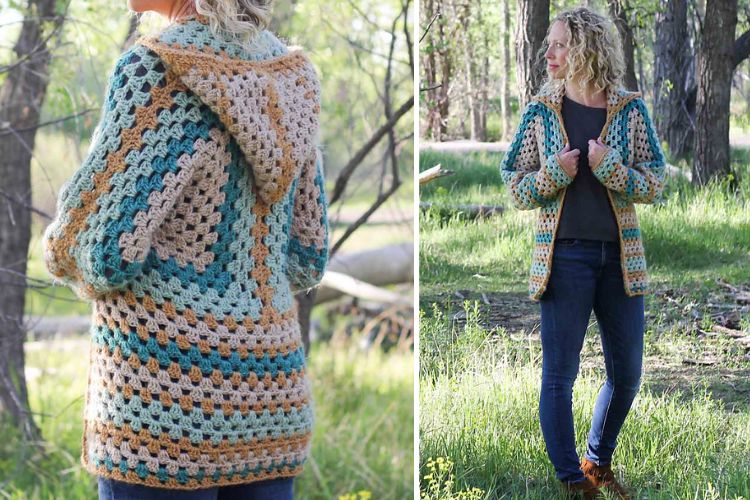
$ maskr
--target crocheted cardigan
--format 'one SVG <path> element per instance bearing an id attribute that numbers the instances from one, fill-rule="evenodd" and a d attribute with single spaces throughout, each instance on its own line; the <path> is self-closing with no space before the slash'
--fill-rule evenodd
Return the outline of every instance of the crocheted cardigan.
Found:
<path id="1" fill-rule="evenodd" d="M 101 118 L 85 161 L 60 191 L 56 218 L 44 233 L 44 260 L 50 273 L 93 304 L 89 374 L 85 404 L 81 462 L 90 473 L 126 482 L 173 489 L 193 489 L 299 475 L 310 449 L 313 409 L 293 291 L 311 287 L 320 281 L 328 258 L 328 227 L 321 155 L 318 149 L 319 84 L 314 68 L 302 52 L 288 49 L 272 34 L 264 30 L 245 48 L 212 35 L 205 17 L 195 16 L 171 24 L 159 34 L 141 38 L 119 58 L 110 79 Z"/>
<path id="2" fill-rule="evenodd" d="M 609 88 L 607 92 L 607 119 L 599 137 L 609 147 L 598 163 L 591 165 L 592 173 L 606 188 L 618 225 L 621 264 L 625 291 L 628 296 L 644 295 L 650 291 L 643 245 L 634 203 L 652 203 L 660 199 L 664 183 L 665 159 L 641 93 Z M 557 154 L 568 141 L 561 114 L 563 87 L 536 95 L 525 107 L 517 132 L 500 165 L 501 177 L 508 187 L 512 202 L 516 208 L 524 210 L 538 208 L 529 284 L 529 297 L 537 302 L 545 291 L 550 274 L 556 233 L 567 187 L 574 179 L 563 170 L 558 161 Z"/>

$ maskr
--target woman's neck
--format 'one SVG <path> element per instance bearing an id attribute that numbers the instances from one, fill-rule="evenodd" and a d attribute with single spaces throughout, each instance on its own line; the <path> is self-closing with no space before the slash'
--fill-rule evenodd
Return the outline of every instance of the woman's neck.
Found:
<path id="1" fill-rule="evenodd" d="M 604 90 L 596 91 L 591 88 L 582 86 L 576 81 L 569 80 L 565 82 L 565 94 L 570 99 L 590 107 L 606 107 L 606 93 Z"/>
<path id="2" fill-rule="evenodd" d="M 189 16 L 197 13 L 194 0 L 184 0 L 184 1 L 176 3 L 172 11 L 170 12 L 169 17 L 170 21 L 175 21 L 181 18 Z"/>

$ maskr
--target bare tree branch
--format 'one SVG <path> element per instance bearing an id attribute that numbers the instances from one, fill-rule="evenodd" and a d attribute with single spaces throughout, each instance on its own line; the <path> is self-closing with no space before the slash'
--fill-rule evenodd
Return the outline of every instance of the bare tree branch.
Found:
<path id="1" fill-rule="evenodd" d="M 384 90 L 383 97 L 384 113 L 388 123 L 393 123 L 385 131 L 388 137 L 388 154 L 391 165 L 391 186 L 383 193 L 382 188 L 385 175 L 382 175 L 378 196 L 373 204 L 354 223 L 350 225 L 344 233 L 336 242 L 330 252 L 333 256 L 343 244 L 360 226 L 364 224 L 375 211 L 399 188 L 402 183 L 400 179 L 398 168 L 398 156 L 396 152 L 396 140 L 394 129 L 396 122 L 392 110 L 391 94 L 392 82 L 392 65 L 394 57 L 397 27 L 401 17 L 408 17 L 407 4 L 393 21 L 391 28 L 391 42 L 389 47 L 388 62 L 383 84 Z M 344 187 L 340 187 L 339 181 L 343 178 L 340 175 L 335 186 L 343 191 Z M 354 169 L 352 168 L 346 179 L 347 183 Z M 338 193 L 334 192 L 334 196 Z"/>
<path id="2" fill-rule="evenodd" d="M 138 37 L 138 30 L 140 23 L 140 16 L 132 14 L 131 15 L 129 22 L 128 32 L 123 43 L 121 47 L 121 51 L 123 52 L 129 48 Z"/>
<path id="3" fill-rule="evenodd" d="M 441 12 L 439 11 L 435 13 L 433 17 L 428 24 L 420 38 L 419 43 L 421 43 L 426 35 L 427 35 L 433 23 L 441 16 Z"/>
<path id="4" fill-rule="evenodd" d="M 389 120 L 380 127 L 349 161 L 339 174 L 336 180 L 331 198 L 328 204 L 332 204 L 339 200 L 352 174 L 358 166 L 370 152 L 388 132 L 388 130 L 393 128 L 403 115 L 407 113 L 414 105 L 414 97 L 412 96 L 400 106 Z"/>
<path id="5" fill-rule="evenodd" d="M 375 201 L 355 222 L 350 225 L 344 233 L 334 245 L 331 250 L 330 255 L 334 255 L 338 250 L 346 239 L 363 224 L 366 223 L 369 218 L 399 187 L 399 184 L 394 184 L 386 192 L 379 196 Z"/>
<path id="6" fill-rule="evenodd" d="M 408 13 L 410 12 L 410 8 L 411 0 L 406 0 L 403 9 L 404 14 L 403 31 L 406 42 L 407 49 L 409 58 L 409 65 L 413 76 L 415 70 L 414 61 L 414 53 L 413 55 L 414 48 L 411 41 L 411 35 L 409 30 Z"/>
<path id="7" fill-rule="evenodd" d="M 90 108 L 71 115 L 45 122 L 40 123 L 32 127 L 18 128 L 12 128 L 9 123 L 0 123 L 0 137 L 6 135 L 34 130 L 47 126 L 56 124 L 73 119 L 74 119 L 92 112 L 99 112 L 101 109 L 94 108 Z"/>
<path id="8" fill-rule="evenodd" d="M 30 205 L 20 200 L 11 194 L 4 190 L 5 189 L 0 188 L 0 195 L 7 200 L 43 217 L 49 220 L 53 220 L 53 216 L 51 216 L 45 212 Z"/>
<path id="9" fill-rule="evenodd" d="M 356 49 L 367 53 L 381 59 L 387 59 L 387 55 L 379 53 L 369 48 L 364 46 L 359 42 L 351 38 L 344 33 L 338 30 L 337 29 L 336 25 L 325 19 L 324 22 L 328 28 L 341 38 L 347 42 L 351 46 Z M 409 61 L 399 60 L 395 60 L 400 64 L 405 65 L 410 65 Z"/>

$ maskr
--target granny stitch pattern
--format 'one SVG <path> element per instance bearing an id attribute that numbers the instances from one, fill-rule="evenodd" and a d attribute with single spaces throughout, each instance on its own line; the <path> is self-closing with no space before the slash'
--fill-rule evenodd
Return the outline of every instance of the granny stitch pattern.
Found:
<path id="1" fill-rule="evenodd" d="M 621 261 L 625 291 L 628 296 L 643 295 L 650 292 L 644 250 L 634 203 L 653 203 L 661 198 L 666 161 L 641 94 L 620 89 L 607 89 L 607 119 L 599 138 L 610 147 L 597 165 L 591 165 L 592 173 L 605 186 L 616 217 L 620 237 Z M 524 109 L 517 132 L 501 163 L 501 177 L 508 187 L 512 203 L 520 210 L 539 209 L 535 231 L 535 239 L 529 281 L 529 297 L 537 302 L 544 293 L 550 275 L 555 237 L 567 187 L 574 179 L 565 172 L 557 161 L 557 154 L 568 141 L 561 114 L 562 98 L 565 91 L 562 87 L 537 95 Z"/>
<path id="2" fill-rule="evenodd" d="M 198 15 L 176 22 L 157 35 L 144 37 L 120 57 L 110 78 L 102 116 L 85 161 L 59 193 L 56 218 L 44 233 L 44 260 L 50 273 L 93 304 L 89 375 L 85 406 L 81 462 L 90 473 L 126 482 L 173 489 L 193 489 L 298 475 L 309 453 L 313 418 L 313 406 L 293 291 L 315 286 L 321 279 L 328 260 L 328 223 L 321 154 L 318 149 L 320 90 L 315 70 L 302 51 L 288 50 L 272 33 L 262 31 L 248 47 L 240 47 L 212 34 L 206 19 Z"/>

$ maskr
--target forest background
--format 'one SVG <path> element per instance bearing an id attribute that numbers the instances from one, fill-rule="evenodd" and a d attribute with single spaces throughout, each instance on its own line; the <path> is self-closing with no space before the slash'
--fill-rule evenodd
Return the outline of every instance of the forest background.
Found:
<path id="1" fill-rule="evenodd" d="M 422 0 L 420 14 L 420 178 L 434 179 L 420 186 L 419 245 L 420 263 L 419 424 L 420 486 L 426 498 L 559 498 L 560 492 L 539 428 L 538 407 L 541 364 L 539 305 L 528 300 L 527 289 L 536 210 L 515 211 L 499 173 L 500 164 L 519 123 L 519 113 L 539 84 L 534 65 L 551 19 L 562 10 L 584 4 L 616 20 L 629 64 L 625 85 L 643 94 L 669 163 L 663 203 L 636 206 L 654 293 L 647 295 L 644 365 L 641 391 L 623 428 L 612 463 L 617 476 L 632 488 L 633 498 L 741 499 L 750 497 L 750 189 L 750 150 L 748 93 L 750 5 L 747 1 L 621 0 L 579 2 L 536 0 Z M 583 453 L 594 400 L 605 377 L 597 320 L 592 314 L 581 358 L 581 371 L 574 387 L 573 407 L 579 455 Z"/>
<path id="2" fill-rule="evenodd" d="M 411 306 L 413 267 L 413 42 L 414 4 L 407 0 L 316 1 L 278 0 L 270 27 L 288 44 L 304 47 L 317 69 L 322 85 L 322 137 L 332 233 L 332 269 L 353 276 L 384 260 L 393 264 L 391 273 L 381 273 L 378 294 L 362 298 L 359 289 L 343 294 L 333 284 L 298 298 L 311 314 L 303 318 L 310 375 L 316 404 L 316 423 L 311 460 L 294 487 L 298 498 L 409 498 L 413 491 L 413 354 L 412 350 L 413 312 Z M 159 29 L 165 22 L 151 15 L 139 19 L 128 14 L 125 1 L 83 0 L 0 0 L 0 299 L 0 494 L 1 498 L 96 498 L 96 482 L 79 464 L 84 388 L 86 381 L 90 305 L 77 299 L 68 288 L 54 286 L 42 263 L 40 238 L 54 211 L 59 189 L 84 160 L 91 135 L 100 117 L 107 80 L 119 55 L 140 35 Z"/>

